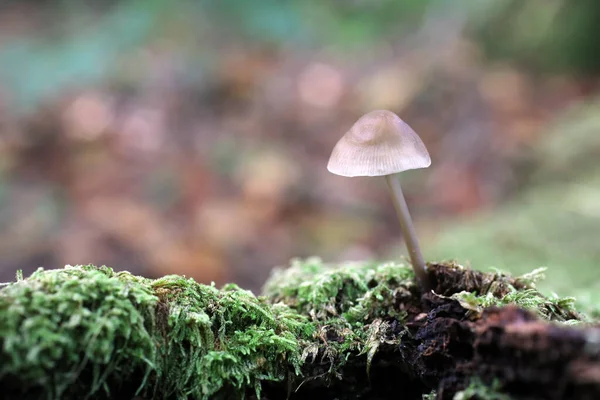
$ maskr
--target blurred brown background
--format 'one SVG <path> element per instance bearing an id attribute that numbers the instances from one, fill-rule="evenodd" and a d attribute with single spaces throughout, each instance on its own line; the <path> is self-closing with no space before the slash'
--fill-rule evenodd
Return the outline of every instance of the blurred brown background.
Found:
<path id="1" fill-rule="evenodd" d="M 401 175 L 427 259 L 453 258 L 480 268 L 494 266 L 518 272 L 547 264 L 560 290 L 567 291 L 595 283 L 600 238 L 597 175 L 585 180 L 570 160 L 587 160 L 595 168 L 600 151 L 594 110 L 582 133 L 570 134 L 571 121 L 559 126 L 563 114 L 575 107 L 592 103 L 598 90 L 600 5 L 593 1 L 481 1 L 405 0 L 213 1 L 119 0 L 102 1 L 4 1 L 0 7 L 0 281 L 11 280 L 18 268 L 28 273 L 40 266 L 50 268 L 90 262 L 153 277 L 176 273 L 219 284 L 230 280 L 257 291 L 273 266 L 287 264 L 290 258 L 317 255 L 328 261 L 399 258 L 405 249 L 383 180 L 339 177 L 326 172 L 327 159 L 336 142 L 362 113 L 383 107 L 397 113 L 419 133 L 432 155 L 433 167 Z M 533 189 L 575 182 L 582 188 L 576 207 L 593 212 L 573 217 L 563 209 L 562 186 L 550 194 L 531 194 Z M 566 151 L 571 159 L 559 163 Z"/>

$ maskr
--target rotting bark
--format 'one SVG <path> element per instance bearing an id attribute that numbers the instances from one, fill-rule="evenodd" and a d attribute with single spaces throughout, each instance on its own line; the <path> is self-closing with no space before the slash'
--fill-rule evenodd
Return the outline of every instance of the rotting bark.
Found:
<path id="1" fill-rule="evenodd" d="M 548 300 L 533 290 L 529 279 L 474 271 L 449 263 L 428 265 L 435 292 L 420 293 L 408 268 L 396 265 L 343 266 L 333 271 L 307 261 L 272 281 L 262 300 L 232 286 L 220 290 L 178 277 L 149 280 L 93 267 L 66 269 L 58 273 L 44 272 L 0 292 L 0 309 L 5 323 L 0 328 L 0 392 L 7 398 L 115 398 L 131 398 L 137 391 L 142 399 L 182 397 L 201 399 L 256 398 L 260 386 L 260 399 L 421 399 L 423 395 L 437 390 L 437 399 L 451 399 L 476 379 L 499 393 L 490 399 L 600 399 L 600 326 L 582 323 L 582 316 L 566 303 Z M 483 304 L 517 298 L 506 306 L 480 309 L 464 291 L 485 297 Z M 44 364 L 31 357 L 30 347 L 47 337 L 52 346 L 37 349 Z M 78 381 L 57 395 L 55 381 L 66 377 Z M 81 318 L 60 304 L 71 300 L 78 310 L 87 309 Z M 98 380 L 108 364 L 111 369 L 104 382 Z M 69 362 L 78 368 L 78 377 L 66 366 Z M 70 339 L 59 337 L 67 332 L 79 335 Z M 102 349 L 110 349 L 112 357 L 103 358 Z M 570 326 L 561 321 L 580 321 L 578 326 Z M 91 342 L 85 329 L 93 329 L 94 335 Z M 130 320 L 136 322 L 136 331 L 130 331 Z M 91 354 L 85 353 L 95 344 L 98 348 Z M 31 328 L 35 319 L 41 328 Z M 46 304 L 52 309 L 37 311 Z M 80 360 L 92 357 L 87 365 Z M 108 392 L 99 389 L 108 384 Z"/>
<path id="2" fill-rule="evenodd" d="M 598 344 L 594 343 L 600 336 L 600 328 L 592 327 L 582 330 L 559 326 L 540 321 L 536 316 L 513 306 L 488 310 L 477 322 L 470 324 L 474 339 L 471 344 L 473 356 L 469 359 L 458 363 L 455 371 L 443 377 L 440 381 L 440 399 L 451 399 L 453 394 L 467 385 L 467 377 L 478 376 L 486 383 L 496 379 L 502 386 L 504 391 L 520 398 L 557 399 L 600 399 L 600 353 Z"/>
<path id="3" fill-rule="evenodd" d="M 480 315 L 474 315 L 457 301 L 447 297 L 462 291 L 479 292 L 490 289 L 490 274 L 438 264 L 429 267 L 430 277 L 435 284 L 435 293 L 422 294 L 419 306 L 408 304 L 408 319 L 403 326 L 397 325 L 392 334 L 402 335 L 400 346 L 381 345 L 373 363 L 370 378 L 364 374 L 365 359 L 357 357 L 340 372 L 342 380 L 324 388 L 319 380 L 313 380 L 299 389 L 291 398 L 390 399 L 401 397 L 405 399 L 418 399 L 433 389 L 437 391 L 436 399 L 449 400 L 468 387 L 474 377 L 490 387 L 493 383 L 506 398 L 525 399 L 600 399 L 600 326 L 573 327 L 543 320 L 534 313 L 512 305 L 488 308 Z M 522 289 L 527 285 L 516 278 L 496 281 L 495 290 L 506 293 L 508 285 Z M 307 377 L 325 373 L 308 363 Z M 568 309 L 564 317 L 576 320 L 581 316 Z"/>
<path id="4" fill-rule="evenodd" d="M 452 399 L 455 393 L 465 388 L 474 375 L 490 385 L 493 380 L 498 382 L 503 392 L 518 398 L 537 399 L 600 399 L 600 325 L 589 325 L 583 329 L 541 320 L 537 315 L 512 305 L 487 308 L 480 317 L 472 321 L 465 320 L 465 310 L 459 305 L 447 303 L 433 308 L 424 324 L 417 324 L 415 338 L 428 337 L 427 341 L 421 339 L 415 359 L 415 367 L 424 371 L 421 376 L 434 379 L 438 387 L 438 399 Z M 432 359 L 445 359 L 450 365 L 439 374 L 432 374 Z M 447 278 L 449 269 L 439 267 L 433 274 Z M 452 312 L 441 315 L 439 311 L 443 307 L 450 307 Z M 476 274 L 472 282 L 480 282 L 480 274 Z M 578 315 L 573 313 L 566 318 L 579 319 Z M 451 289 L 437 286 L 440 292 Z M 513 285 L 522 287 L 521 283 L 513 281 Z"/>

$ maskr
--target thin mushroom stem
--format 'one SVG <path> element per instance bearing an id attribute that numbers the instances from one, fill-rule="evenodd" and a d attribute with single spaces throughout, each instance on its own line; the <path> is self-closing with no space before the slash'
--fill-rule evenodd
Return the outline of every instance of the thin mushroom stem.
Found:
<path id="1" fill-rule="evenodd" d="M 424 291 L 431 290 L 431 285 L 427 275 L 425 262 L 421 252 L 416 233 L 401 187 L 400 183 L 394 175 L 386 175 L 385 178 L 391 192 L 394 206 L 396 210 L 402 231 L 417 280 Z"/>

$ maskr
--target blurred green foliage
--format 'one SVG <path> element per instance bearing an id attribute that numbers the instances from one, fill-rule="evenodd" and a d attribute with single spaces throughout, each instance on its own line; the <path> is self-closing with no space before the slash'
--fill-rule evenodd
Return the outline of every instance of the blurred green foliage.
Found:
<path id="1" fill-rule="evenodd" d="M 119 56 L 136 46 L 146 39 L 166 3 L 159 0 L 132 0 L 116 3 L 97 22 L 95 16 L 96 11 L 82 4 L 68 2 L 44 6 L 58 8 L 52 12 L 48 12 L 49 18 L 57 18 L 49 25 L 49 31 L 41 34 L 37 33 L 27 37 L 5 38 L 0 55 L 0 80 L 7 88 L 11 94 L 16 107 L 22 107 L 29 109 L 44 100 L 73 85 L 89 84 L 104 78 L 114 67 Z"/>
<path id="2" fill-rule="evenodd" d="M 293 46 L 359 50 L 370 45 L 387 41 L 395 43 L 404 39 L 420 25 L 428 13 L 442 12 L 449 7 L 465 7 L 468 3 L 462 0 L 451 4 L 445 0 L 361 1 L 318 0 L 300 1 L 255 0 L 251 2 L 240 0 L 205 1 L 121 0 L 100 8 L 89 2 L 60 1 L 47 3 L 39 6 L 40 13 L 48 18 L 41 31 L 36 31 L 27 36 L 6 37 L 0 52 L 0 79 L 8 90 L 16 107 L 28 109 L 72 86 L 87 85 L 116 78 L 125 59 L 132 56 L 131 52 L 159 37 L 171 39 L 173 48 L 186 48 L 188 60 L 195 69 L 204 67 L 204 61 L 221 57 L 219 44 L 234 40 L 252 46 L 268 45 L 289 47 Z M 202 70 L 194 73 L 202 77 Z M 217 37 L 217 43 L 209 43 Z M 146 66 L 140 65 L 140 72 Z"/>
<path id="3" fill-rule="evenodd" d="M 476 35 L 483 44 L 488 56 L 492 58 L 516 61 L 535 70 L 547 72 L 596 73 L 600 71 L 600 55 L 597 38 L 600 31 L 600 3 L 594 0 L 583 0 L 579 1 L 561 0 L 556 1 L 536 0 L 525 1 L 519 0 L 496 0 L 490 12 L 478 21 L 474 21 Z"/>
<path id="4" fill-rule="evenodd" d="M 564 1 L 547 2 L 543 0 L 524 2 L 517 0 L 492 0 L 476 2 L 439 0 L 367 1 L 314 0 L 300 1 L 256 0 L 251 2 L 240 0 L 171 1 L 159 0 L 123 0 L 110 2 L 100 7 L 93 2 L 49 1 L 39 5 L 40 14 L 48 16 L 44 28 L 25 37 L 5 35 L 0 55 L 0 79 L 14 99 L 15 106 L 29 108 L 71 86 L 97 82 L 115 77 L 124 58 L 132 56 L 130 52 L 155 39 L 158 32 L 164 35 L 164 29 L 180 29 L 173 38 L 182 48 L 198 38 L 200 45 L 192 45 L 193 51 L 200 53 L 190 57 L 191 62 L 219 57 L 219 47 L 203 40 L 213 34 L 224 43 L 233 38 L 244 41 L 250 45 L 298 46 L 360 51 L 373 44 L 392 43 L 406 43 L 431 16 L 460 12 L 468 14 L 473 30 L 490 57 L 515 60 L 542 70 L 597 71 L 600 66 L 600 58 L 595 39 L 600 18 L 600 6 L 592 0 L 574 2 Z"/>
<path id="5" fill-rule="evenodd" d="M 431 259 L 456 258 L 470 263 L 475 267 L 492 264 L 496 267 L 520 274 L 536 266 L 548 266 L 548 280 L 541 284 L 543 288 L 561 293 L 579 294 L 578 289 L 591 289 L 600 287 L 600 270 L 598 266 L 600 254 L 600 166 L 597 161 L 600 150 L 600 126 L 599 101 L 575 108 L 557 121 L 537 148 L 533 149 L 532 164 L 536 166 L 524 184 L 523 193 L 498 209 L 482 213 L 472 220 L 464 219 L 459 222 L 451 223 L 438 239 L 429 255 Z"/>
<path id="6" fill-rule="evenodd" d="M 0 86 L 8 91 L 13 106 L 28 110 L 74 86 L 83 86 L 108 81 L 126 85 L 131 78 L 136 88 L 153 81 L 152 77 L 139 78 L 150 68 L 136 50 L 172 51 L 169 60 L 182 61 L 188 73 L 184 78 L 194 83 L 211 76 L 204 70 L 219 67 L 218 58 L 226 55 L 223 48 L 231 42 L 239 46 L 267 46 L 358 53 L 372 45 L 405 44 L 436 15 L 458 10 L 470 15 L 471 27 L 490 57 L 519 61 L 539 71 L 594 72 L 600 67 L 600 52 L 596 51 L 600 3 L 592 1 L 496 0 L 474 2 L 445 0 L 318 0 L 296 1 L 260 0 L 211 0 L 199 1 L 125 0 L 108 2 L 100 7 L 94 1 L 46 1 L 36 6 L 47 21 L 28 35 L 5 36 L 0 51 Z M 595 269 L 600 256 L 600 209 L 600 172 L 596 155 L 600 152 L 598 103 L 566 115 L 545 140 L 538 141 L 531 164 L 536 166 L 523 182 L 524 193 L 498 211 L 482 214 L 475 220 L 452 223 L 428 255 L 428 259 L 455 258 L 471 262 L 474 267 L 491 265 L 519 273 L 544 264 L 549 267 L 549 279 L 542 287 L 568 293 L 575 287 L 591 287 L 600 275 Z M 162 195 L 160 204 L 171 204 L 173 178 L 166 174 L 154 177 L 149 191 L 155 196 Z M 210 153 L 224 174 L 233 169 L 227 157 L 235 147 L 234 142 L 223 142 Z M 0 202 L 9 203 L 8 193 L 15 191 L 11 181 L 0 182 Z M 315 246 L 327 236 L 336 236 L 336 230 L 321 228 L 323 235 L 315 240 Z M 52 224 L 46 229 L 37 229 L 38 234 L 48 236 Z M 59 209 L 55 202 L 36 207 Z M 336 222 L 336 229 L 347 228 Z"/>
<path id="7" fill-rule="evenodd" d="M 406 34 L 417 26 L 432 1 L 405 0 L 401 1 L 382 0 L 376 1 L 349 1 L 332 0 L 320 1 L 316 0 L 283 2 L 276 0 L 264 0 L 249 2 L 234 0 L 208 2 L 211 7 L 206 7 L 207 11 L 214 11 L 224 20 L 255 39 L 279 42 L 296 41 L 305 44 L 331 44 L 344 46 L 363 45 L 378 39 L 384 38 L 392 34 Z"/>

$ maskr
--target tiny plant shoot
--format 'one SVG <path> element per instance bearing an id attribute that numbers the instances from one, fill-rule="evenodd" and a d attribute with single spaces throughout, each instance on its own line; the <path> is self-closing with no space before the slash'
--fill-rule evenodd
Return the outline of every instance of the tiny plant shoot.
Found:
<path id="1" fill-rule="evenodd" d="M 338 142 L 334 148 L 327 167 L 330 172 L 339 175 L 348 177 L 363 176 L 383 176 L 388 184 L 415 274 L 422 289 L 426 291 L 432 289 L 427 275 L 425 262 L 423 258 L 417 238 L 416 233 L 400 184 L 395 174 L 412 169 L 426 168 L 430 166 L 431 160 L 428 152 L 420 137 L 408 125 L 392 112 L 384 110 L 376 110 L 363 115 Z"/>

